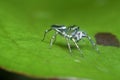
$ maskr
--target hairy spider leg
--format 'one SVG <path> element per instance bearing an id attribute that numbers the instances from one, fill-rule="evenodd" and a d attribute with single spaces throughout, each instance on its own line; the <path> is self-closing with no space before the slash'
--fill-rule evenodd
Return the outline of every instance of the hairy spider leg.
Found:
<path id="1" fill-rule="evenodd" d="M 100 53 L 98 48 L 94 42 L 91 38 L 90 36 L 87 36 L 88 39 L 92 45 L 95 50 L 99 53 Z"/>
<path id="2" fill-rule="evenodd" d="M 51 48 L 53 44 L 56 40 L 56 37 L 58 33 L 59 32 L 55 32 L 55 33 L 52 37 L 50 41 L 50 46 Z"/>
<path id="3" fill-rule="evenodd" d="M 51 28 L 47 30 L 46 30 L 44 34 L 44 36 L 42 40 L 43 42 L 45 38 L 47 33 L 51 31 L 53 29 Z"/>
<path id="4" fill-rule="evenodd" d="M 67 38 L 65 38 L 67 42 L 69 51 L 71 53 L 72 52 L 71 47 L 69 42 L 71 40 Z"/>
<path id="5" fill-rule="evenodd" d="M 56 41 L 56 37 L 58 33 L 59 32 L 55 32 L 54 37 L 53 45 Z"/>
<path id="6" fill-rule="evenodd" d="M 72 40 L 76 46 L 77 48 L 80 52 L 83 57 L 82 50 L 81 52 L 80 48 L 76 42 L 74 38 L 72 38 Z"/>

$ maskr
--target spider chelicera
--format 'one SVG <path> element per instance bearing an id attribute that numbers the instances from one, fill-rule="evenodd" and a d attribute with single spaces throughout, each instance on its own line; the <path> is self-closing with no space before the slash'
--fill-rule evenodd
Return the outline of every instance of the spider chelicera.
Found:
<path id="1" fill-rule="evenodd" d="M 96 45 L 91 38 L 91 37 L 86 34 L 86 32 L 85 32 L 81 30 L 80 30 L 78 26 L 74 25 L 67 27 L 63 25 L 52 25 L 51 28 L 45 31 L 44 36 L 42 40 L 42 42 L 45 38 L 47 33 L 51 31 L 52 30 L 56 31 L 55 32 L 55 33 L 52 37 L 50 43 L 50 45 L 51 47 L 56 40 L 57 33 L 58 34 L 62 36 L 66 39 L 68 46 L 70 54 L 72 51 L 71 52 L 71 47 L 69 41 L 72 40 L 79 51 L 81 52 L 80 48 L 77 43 L 79 41 L 83 38 L 84 38 L 84 37 L 88 39 L 92 45 L 96 50 L 97 51 L 98 51 L 98 47 L 97 49 Z"/>

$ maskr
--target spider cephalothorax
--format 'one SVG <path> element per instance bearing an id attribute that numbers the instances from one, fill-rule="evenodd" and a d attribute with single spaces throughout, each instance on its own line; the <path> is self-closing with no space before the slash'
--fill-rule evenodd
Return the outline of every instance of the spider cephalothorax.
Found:
<path id="1" fill-rule="evenodd" d="M 57 34 L 59 34 L 65 38 L 67 42 L 69 50 L 71 53 L 71 49 L 69 41 L 72 40 L 76 46 L 79 51 L 80 51 L 80 49 L 77 43 L 79 41 L 83 38 L 86 37 L 91 43 L 94 48 L 98 51 L 98 47 L 97 49 L 96 45 L 86 33 L 87 32 L 85 32 L 81 30 L 80 30 L 78 26 L 74 25 L 67 27 L 63 25 L 52 25 L 50 29 L 46 30 L 44 34 L 43 41 L 45 39 L 46 33 L 47 33 L 52 30 L 56 31 L 54 32 L 56 33 L 52 36 L 50 44 L 51 47 L 54 42 L 55 42 Z"/>

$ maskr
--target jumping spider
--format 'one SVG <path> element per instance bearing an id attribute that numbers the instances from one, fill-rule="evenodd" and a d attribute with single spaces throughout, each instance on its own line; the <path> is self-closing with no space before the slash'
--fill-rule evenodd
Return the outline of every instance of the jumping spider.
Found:
<path id="1" fill-rule="evenodd" d="M 53 46 L 51 45 L 55 42 L 57 34 L 59 34 L 65 38 L 67 42 L 70 54 L 72 52 L 71 49 L 71 47 L 69 41 L 72 40 L 76 46 L 79 51 L 81 52 L 81 51 L 77 43 L 79 41 L 83 38 L 84 38 L 84 37 L 88 39 L 92 45 L 96 50 L 97 52 L 98 50 L 98 48 L 97 48 L 95 43 L 93 41 L 90 36 L 87 35 L 84 31 L 80 30 L 78 26 L 74 25 L 67 27 L 63 25 L 52 25 L 51 28 L 45 31 L 44 36 L 42 40 L 42 42 L 45 38 L 46 34 L 52 30 L 56 31 L 55 32 L 55 33 L 52 37 L 50 42 L 50 46 Z"/>

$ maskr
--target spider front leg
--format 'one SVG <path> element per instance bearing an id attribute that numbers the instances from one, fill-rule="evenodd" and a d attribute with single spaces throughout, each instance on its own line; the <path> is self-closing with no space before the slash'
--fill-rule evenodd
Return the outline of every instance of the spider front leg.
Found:
<path id="1" fill-rule="evenodd" d="M 88 40 L 89 40 L 93 47 L 94 49 L 95 47 L 95 50 L 99 53 L 100 53 L 98 48 L 96 44 L 97 43 L 93 43 L 95 42 L 90 38 L 92 37 L 87 36 Z"/>
<path id="2" fill-rule="evenodd" d="M 52 30 L 51 28 L 47 30 L 46 30 L 44 34 L 44 36 L 42 40 L 43 42 L 45 38 L 47 33 Z"/>
<path id="3" fill-rule="evenodd" d="M 57 34 L 59 33 L 57 31 L 52 37 L 50 41 L 50 46 L 51 48 L 54 42 L 55 44 Z"/>

